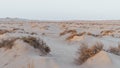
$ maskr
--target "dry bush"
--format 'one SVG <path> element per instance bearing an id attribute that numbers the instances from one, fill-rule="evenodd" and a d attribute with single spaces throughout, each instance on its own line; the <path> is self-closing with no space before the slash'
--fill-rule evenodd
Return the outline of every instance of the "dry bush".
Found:
<path id="1" fill-rule="evenodd" d="M 115 31 L 113 30 L 104 30 L 106 31 L 101 31 L 101 33 L 103 36 L 110 35 Z"/>
<path id="2" fill-rule="evenodd" d="M 0 35 L 4 34 L 5 33 L 10 32 L 7 30 L 0 30 Z"/>
<path id="3" fill-rule="evenodd" d="M 94 37 L 100 37 L 100 35 L 93 34 L 89 32 L 86 34 Z"/>
<path id="4" fill-rule="evenodd" d="M 70 39 L 75 38 L 73 37 L 78 35 L 77 34 L 73 34 L 71 35 L 65 39 L 68 40 L 72 40 Z"/>
<path id="5" fill-rule="evenodd" d="M 35 38 L 36 37 L 24 37 L 20 39 L 24 40 L 23 41 L 29 44 L 35 48 L 40 50 L 44 55 L 47 55 L 51 50 L 50 49 L 43 40 Z"/>
<path id="6" fill-rule="evenodd" d="M 67 33 L 71 33 L 74 34 L 78 32 L 75 30 L 68 30 Z"/>
<path id="7" fill-rule="evenodd" d="M 46 33 L 42 33 L 41 35 L 46 36 Z"/>
<path id="8" fill-rule="evenodd" d="M 120 45 L 119 43 L 118 47 L 111 47 L 106 51 L 113 54 L 118 55 L 120 56 Z"/>
<path id="9" fill-rule="evenodd" d="M 33 32 L 29 34 L 33 35 L 37 35 L 37 33 Z"/>
<path id="10" fill-rule="evenodd" d="M 0 48 L 4 47 L 8 49 L 11 49 L 14 44 L 14 43 L 17 39 L 18 38 L 14 38 L 12 39 L 8 39 L 4 40 L 2 39 L 0 43 Z"/>
<path id="11" fill-rule="evenodd" d="M 78 36 L 81 36 L 86 34 L 86 32 L 81 32 L 83 33 L 79 33 Z"/>
<path id="12" fill-rule="evenodd" d="M 62 32 L 61 31 L 60 36 L 64 35 L 68 33 L 75 34 L 77 34 L 77 31 L 75 30 L 66 30 Z"/>
<path id="13" fill-rule="evenodd" d="M 86 34 L 86 32 L 83 32 L 78 34 L 76 33 L 71 35 L 66 38 L 66 40 L 70 40 L 76 36 L 82 36 Z"/>
<path id="14" fill-rule="evenodd" d="M 79 56 L 76 60 L 76 64 L 82 65 L 80 64 L 82 64 L 86 61 L 91 57 L 92 57 L 98 53 L 102 50 L 103 50 L 103 44 L 99 43 L 97 43 L 91 47 L 88 47 L 88 45 L 84 43 L 83 43 L 79 50 L 78 49 L 78 54 Z"/>
<path id="15" fill-rule="evenodd" d="M 22 29 L 19 28 L 14 28 L 13 26 L 13 31 L 20 30 Z"/>
<path id="16" fill-rule="evenodd" d="M 8 49 L 10 49 L 14 46 L 14 42 L 18 39 L 20 39 L 24 41 L 24 42 L 29 44 L 35 48 L 40 50 L 42 54 L 43 55 L 47 55 L 51 50 L 50 49 L 43 40 L 35 38 L 35 37 L 28 36 L 28 37 L 17 38 L 5 39 L 6 40 L 2 39 L 1 38 L 0 44 L 0 48 L 4 47 Z"/>

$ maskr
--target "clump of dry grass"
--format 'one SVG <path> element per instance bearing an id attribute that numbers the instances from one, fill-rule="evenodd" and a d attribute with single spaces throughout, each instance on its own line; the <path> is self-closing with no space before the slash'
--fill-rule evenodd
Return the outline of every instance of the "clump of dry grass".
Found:
<path id="1" fill-rule="evenodd" d="M 80 64 L 82 64 L 86 61 L 91 57 L 92 57 L 98 53 L 102 50 L 103 50 L 103 44 L 99 43 L 97 43 L 91 47 L 88 47 L 88 45 L 84 43 L 83 43 L 79 50 L 78 51 L 79 56 L 76 60 L 76 64 L 82 65 Z"/>
<path id="2" fill-rule="evenodd" d="M 99 35 L 93 34 L 89 32 L 86 34 L 94 37 L 102 37 Z"/>
<path id="3" fill-rule="evenodd" d="M 3 48 L 11 49 L 14 44 L 14 43 L 17 39 L 18 38 L 14 38 L 12 39 L 5 39 L 7 40 L 2 39 L 0 43 L 0 48 L 5 47 Z"/>
<path id="4" fill-rule="evenodd" d="M 24 40 L 23 41 L 29 44 L 35 48 L 40 50 L 44 55 L 48 54 L 51 50 L 50 49 L 43 40 L 35 38 L 36 37 L 24 37 L 20 39 Z"/>
<path id="5" fill-rule="evenodd" d="M 118 55 L 120 56 L 120 45 L 119 43 L 118 47 L 111 47 L 106 51 L 113 54 Z"/>
<path id="6" fill-rule="evenodd" d="M 64 35 L 68 33 L 75 34 L 77 34 L 77 31 L 75 30 L 66 30 L 62 32 L 61 31 L 60 36 Z"/>
<path id="7" fill-rule="evenodd" d="M 101 35 L 106 36 L 106 35 L 110 35 L 115 31 L 113 30 L 103 30 L 105 31 L 101 31 Z"/>
<path id="8" fill-rule="evenodd" d="M 4 34 L 5 33 L 10 32 L 7 30 L 0 30 L 0 35 Z"/>
<path id="9" fill-rule="evenodd" d="M 37 35 L 37 33 L 33 32 L 29 34 L 33 35 Z"/>
<path id="10" fill-rule="evenodd" d="M 70 35 L 70 36 L 66 38 L 66 40 L 70 40 L 71 39 L 75 36 L 77 36 L 77 34 L 74 34 Z"/>
<path id="11" fill-rule="evenodd" d="M 86 32 L 82 32 L 77 34 L 78 36 L 82 36 L 86 34 Z"/>
<path id="12" fill-rule="evenodd" d="M 86 32 L 83 32 L 78 34 L 76 33 L 72 34 L 66 38 L 66 40 L 70 40 L 71 39 L 75 37 L 73 36 L 82 36 L 86 34 Z"/>
<path id="13" fill-rule="evenodd" d="M 43 40 L 39 39 L 35 38 L 37 37 L 27 36 L 29 37 L 16 38 L 5 39 L 1 39 L 0 44 L 0 48 L 4 47 L 5 48 L 10 49 L 14 46 L 14 42 L 18 39 L 20 39 L 24 41 L 26 43 L 30 44 L 30 46 L 32 46 L 37 49 L 39 49 L 42 54 L 40 55 L 47 55 L 51 50 L 50 49 Z"/>

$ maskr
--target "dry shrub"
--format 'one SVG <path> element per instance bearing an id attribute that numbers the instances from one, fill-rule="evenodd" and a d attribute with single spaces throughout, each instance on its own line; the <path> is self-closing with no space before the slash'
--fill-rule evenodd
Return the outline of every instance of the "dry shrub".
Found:
<path id="1" fill-rule="evenodd" d="M 13 31 L 20 30 L 22 29 L 19 28 L 13 28 Z"/>
<path id="2" fill-rule="evenodd" d="M 106 31 L 101 31 L 101 34 L 104 36 L 112 34 L 114 31 L 115 30 L 104 30 Z"/>
<path id="3" fill-rule="evenodd" d="M 64 35 L 68 33 L 75 34 L 77 34 L 77 31 L 75 30 L 66 30 L 62 32 L 61 31 L 60 36 Z"/>
<path id="4" fill-rule="evenodd" d="M 37 35 L 37 33 L 33 32 L 29 34 L 33 35 Z"/>
<path id="5" fill-rule="evenodd" d="M 78 36 L 81 36 L 86 34 L 86 32 L 81 32 L 83 33 L 79 33 Z"/>
<path id="6" fill-rule="evenodd" d="M 71 35 L 65 39 L 68 40 L 72 40 L 70 39 L 75 38 L 73 37 L 78 35 L 77 34 L 73 34 Z"/>
<path id="7" fill-rule="evenodd" d="M 18 39 L 20 39 L 24 41 L 24 42 L 29 44 L 35 48 L 40 50 L 42 54 L 43 55 L 47 55 L 51 50 L 50 49 L 43 40 L 35 38 L 35 37 L 28 36 L 28 37 L 17 38 L 5 39 L 7 40 L 1 39 L 0 46 L 0 48 L 4 47 L 8 49 L 10 49 L 14 46 L 14 42 Z"/>
<path id="8" fill-rule="evenodd" d="M 79 56 L 76 60 L 76 63 L 80 65 L 84 63 L 86 61 L 91 57 L 92 57 L 98 53 L 102 50 L 103 50 L 103 44 L 99 43 L 97 43 L 91 47 L 88 47 L 88 45 L 84 43 L 83 43 L 79 50 L 78 51 Z"/>
<path id="9" fill-rule="evenodd" d="M 106 51 L 113 54 L 118 55 L 120 56 L 120 45 L 119 43 L 118 47 L 111 47 Z"/>
<path id="10" fill-rule="evenodd" d="M 94 37 L 100 37 L 100 35 L 93 34 L 89 32 L 86 34 Z"/>
<path id="11" fill-rule="evenodd" d="M 76 36 L 82 36 L 86 34 L 86 32 L 83 32 L 78 34 L 76 33 L 71 35 L 66 38 L 66 40 L 70 40 Z"/>
<path id="12" fill-rule="evenodd" d="M 0 48 L 4 47 L 8 49 L 11 49 L 14 44 L 14 43 L 17 39 L 18 38 L 14 38 L 12 39 L 5 39 L 7 40 L 2 39 L 0 43 Z"/>
<path id="13" fill-rule="evenodd" d="M 68 30 L 67 33 L 71 33 L 74 34 L 78 32 L 75 30 Z"/>
<path id="14" fill-rule="evenodd" d="M 36 37 L 30 37 L 32 36 L 28 37 L 25 37 L 21 38 L 23 41 L 29 44 L 35 48 L 40 50 L 44 55 L 47 55 L 51 50 L 50 49 L 43 40 L 35 38 Z"/>
<path id="15" fill-rule="evenodd" d="M 64 24 L 61 25 L 62 28 L 66 28 L 67 26 Z"/>
<path id="16" fill-rule="evenodd" d="M 10 32 L 7 30 L 0 30 L 0 35 L 4 34 L 5 33 Z"/>

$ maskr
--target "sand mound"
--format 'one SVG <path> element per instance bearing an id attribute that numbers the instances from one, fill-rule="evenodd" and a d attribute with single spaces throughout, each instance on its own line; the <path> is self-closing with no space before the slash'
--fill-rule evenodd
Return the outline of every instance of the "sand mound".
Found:
<path id="1" fill-rule="evenodd" d="M 100 52 L 86 61 L 85 63 L 85 67 L 86 66 L 90 68 L 109 68 L 110 67 L 111 68 L 112 62 L 108 54 L 106 53 L 108 52 L 102 51 Z"/>
<path id="2" fill-rule="evenodd" d="M 50 60 L 48 56 L 48 58 L 44 56 L 45 57 L 40 56 L 41 52 L 37 49 L 36 49 L 28 44 L 24 42 L 21 40 L 17 40 L 14 42 L 14 46 L 10 49 L 2 48 L 0 48 L 0 68 L 57 68 L 57 66 L 51 58 Z M 48 59 L 49 61 L 49 62 L 47 61 Z"/>

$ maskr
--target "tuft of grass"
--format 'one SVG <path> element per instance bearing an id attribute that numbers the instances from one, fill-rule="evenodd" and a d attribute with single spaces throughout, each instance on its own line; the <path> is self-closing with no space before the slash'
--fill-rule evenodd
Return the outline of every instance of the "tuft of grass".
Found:
<path id="1" fill-rule="evenodd" d="M 120 56 L 120 45 L 119 43 L 118 47 L 111 47 L 106 51 L 113 54 L 118 55 Z"/>
<path id="2" fill-rule="evenodd" d="M 15 38 L 11 39 L 2 40 L 4 39 L 2 39 L 0 43 L 0 48 L 5 47 L 3 48 L 11 49 L 13 47 L 14 43 L 17 39 Z"/>
<path id="3" fill-rule="evenodd" d="M 30 37 L 32 36 L 28 37 L 25 37 L 21 38 L 23 41 L 29 44 L 35 48 L 40 50 L 44 55 L 47 55 L 51 50 L 50 49 L 43 40 L 35 38 L 36 37 Z"/>
<path id="4" fill-rule="evenodd" d="M 3 48 L 10 49 L 14 46 L 14 42 L 18 39 L 20 39 L 24 41 L 26 43 L 30 44 L 30 46 L 32 46 L 37 49 L 39 49 L 42 54 L 40 55 L 46 55 L 51 51 L 49 47 L 47 45 L 42 39 L 38 39 L 34 37 L 28 36 L 29 37 L 16 38 L 5 39 L 1 39 L 0 44 L 0 48 L 5 47 Z"/>
<path id="5" fill-rule="evenodd" d="M 74 34 L 70 35 L 70 36 L 66 38 L 66 40 L 70 40 L 71 39 L 75 37 L 73 36 L 77 36 L 77 34 Z"/>
<path id="6" fill-rule="evenodd" d="M 77 31 L 75 30 L 66 30 L 62 32 L 61 31 L 60 36 L 62 36 L 68 33 L 75 34 L 77 34 Z"/>
<path id="7" fill-rule="evenodd" d="M 76 33 L 72 34 L 65 39 L 68 40 L 69 40 L 75 37 L 76 36 L 82 36 L 86 34 L 86 32 L 83 32 L 78 34 Z"/>
<path id="8" fill-rule="evenodd" d="M 6 30 L 0 30 L 0 35 L 4 34 L 10 31 Z"/>
<path id="9" fill-rule="evenodd" d="M 79 48 L 78 53 L 79 56 L 76 60 L 76 64 L 79 64 L 80 65 L 87 61 L 90 57 L 92 57 L 98 53 L 102 50 L 103 50 L 103 44 L 99 43 L 97 43 L 91 47 L 88 47 L 88 45 L 84 43 L 83 43 L 81 47 Z"/>
<path id="10" fill-rule="evenodd" d="M 86 34 L 94 37 L 102 37 L 99 35 L 93 34 L 89 32 Z"/>
<path id="11" fill-rule="evenodd" d="M 101 31 L 101 35 L 104 36 L 110 35 L 113 34 L 114 30 L 103 30 L 105 31 Z"/>

